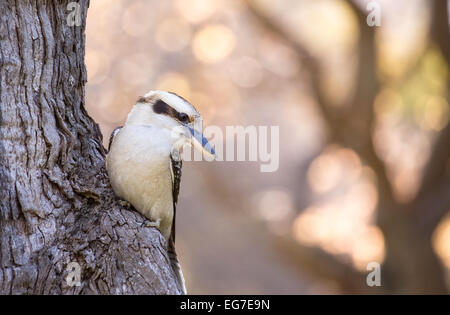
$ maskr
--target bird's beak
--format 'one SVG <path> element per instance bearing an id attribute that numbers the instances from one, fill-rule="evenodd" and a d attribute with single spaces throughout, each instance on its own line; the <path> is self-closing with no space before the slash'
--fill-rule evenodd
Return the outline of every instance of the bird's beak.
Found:
<path id="1" fill-rule="evenodd" d="M 188 138 L 189 143 L 196 149 L 200 152 L 201 152 L 206 156 L 210 157 L 211 158 L 215 158 L 215 151 L 208 141 L 204 136 L 203 133 L 198 131 L 191 127 L 187 125 L 184 126 L 189 130 L 190 134 Z"/>

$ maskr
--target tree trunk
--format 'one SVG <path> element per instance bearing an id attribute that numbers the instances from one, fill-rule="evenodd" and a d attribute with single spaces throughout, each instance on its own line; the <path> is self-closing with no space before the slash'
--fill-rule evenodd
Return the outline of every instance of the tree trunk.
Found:
<path id="1" fill-rule="evenodd" d="M 144 227 L 145 218 L 138 213 L 121 207 L 111 189 L 105 167 L 105 152 L 99 127 L 85 112 L 84 87 L 87 79 L 84 61 L 85 45 L 85 23 L 89 1 L 81 0 L 68 6 L 69 1 L 3 0 L 0 4 L 1 19 L 0 24 L 0 212 L 0 294 L 177 294 L 181 292 L 169 263 L 165 241 L 157 229 Z M 68 20 L 69 15 L 77 13 L 79 7 L 79 19 Z"/>

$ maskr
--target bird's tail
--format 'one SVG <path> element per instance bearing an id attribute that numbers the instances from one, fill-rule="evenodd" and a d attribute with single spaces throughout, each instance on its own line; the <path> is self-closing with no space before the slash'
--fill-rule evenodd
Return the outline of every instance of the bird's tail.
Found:
<path id="1" fill-rule="evenodd" d="M 178 282 L 180 287 L 182 288 L 182 292 L 183 294 L 187 294 L 184 277 L 177 256 L 175 249 L 175 244 L 172 238 L 172 236 L 169 240 L 168 249 L 168 255 L 170 262 L 172 268 L 175 273 Z"/>

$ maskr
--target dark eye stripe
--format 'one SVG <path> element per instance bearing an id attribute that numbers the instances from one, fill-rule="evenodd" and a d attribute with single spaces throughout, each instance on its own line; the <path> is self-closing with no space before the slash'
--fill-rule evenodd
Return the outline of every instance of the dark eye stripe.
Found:
<path id="1" fill-rule="evenodd" d="M 168 115 L 173 116 L 171 115 L 170 115 L 171 109 L 173 112 L 173 108 L 172 108 L 162 100 L 158 100 L 153 106 L 153 111 L 158 114 L 163 114 Z"/>
<path id="2" fill-rule="evenodd" d="M 182 122 L 186 122 L 187 121 L 183 121 L 183 115 L 173 108 L 163 101 L 161 100 L 157 100 L 153 106 L 153 111 L 158 114 L 163 114 L 171 117 L 177 120 Z"/>

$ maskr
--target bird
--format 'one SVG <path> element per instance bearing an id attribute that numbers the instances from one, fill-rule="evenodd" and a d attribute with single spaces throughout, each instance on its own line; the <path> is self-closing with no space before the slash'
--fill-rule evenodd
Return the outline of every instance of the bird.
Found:
<path id="1" fill-rule="evenodd" d="M 180 151 L 184 145 L 190 145 L 212 160 L 215 156 L 215 151 L 203 134 L 201 128 L 202 117 L 192 104 L 182 97 L 172 92 L 155 90 L 147 93 L 138 99 L 128 115 L 125 124 L 114 129 L 110 137 L 108 152 L 106 158 L 106 166 L 112 188 L 114 192 L 124 205 L 131 205 L 148 219 L 146 226 L 157 228 L 167 241 L 168 255 L 180 286 L 186 295 L 186 289 L 184 279 L 175 250 L 175 227 L 176 209 L 180 187 L 182 163 Z"/>

